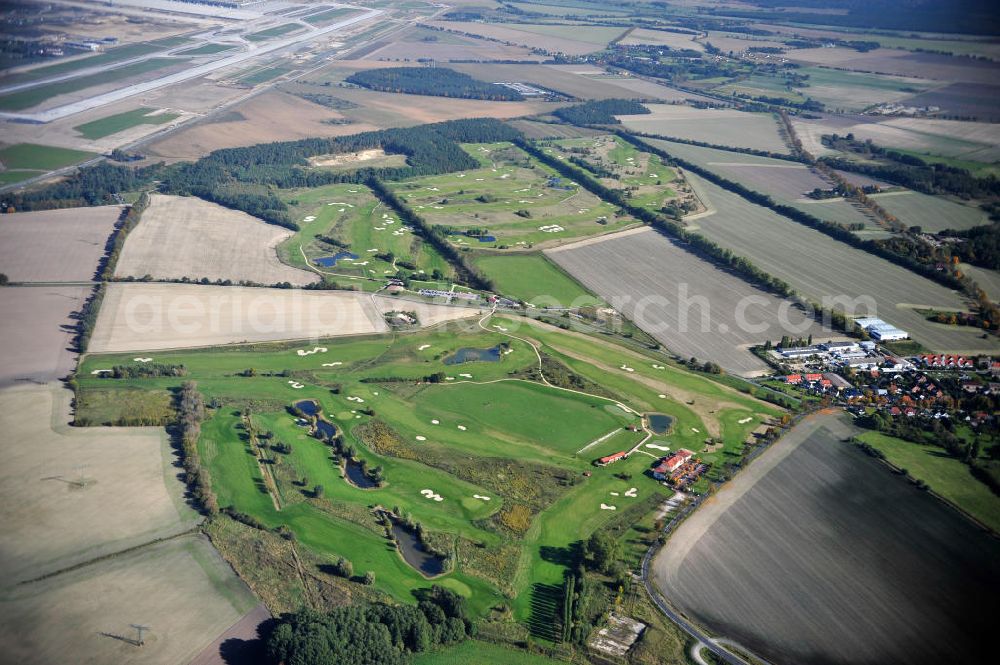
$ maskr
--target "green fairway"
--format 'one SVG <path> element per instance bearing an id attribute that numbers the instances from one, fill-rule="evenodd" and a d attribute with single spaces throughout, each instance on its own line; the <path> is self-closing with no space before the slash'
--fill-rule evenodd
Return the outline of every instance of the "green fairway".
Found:
<path id="1" fill-rule="evenodd" d="M 9 145 L 0 150 L 0 160 L 8 170 L 37 170 L 41 171 L 52 170 L 80 162 L 95 156 L 93 153 L 58 147 L 35 144 L 22 144 Z"/>
<path id="2" fill-rule="evenodd" d="M 495 282 L 503 295 L 525 301 L 540 306 L 550 306 L 573 307 L 598 303 L 599 299 L 591 294 L 568 275 L 540 254 L 528 255 L 489 255 L 478 258 L 475 263 Z"/>
<path id="3" fill-rule="evenodd" d="M 996 532 L 1000 532 L 1000 499 L 982 482 L 972 476 L 968 466 L 950 456 L 940 447 L 918 444 L 875 432 L 866 432 L 857 438 L 879 449 L 893 465 L 906 469 L 911 476 L 927 483 L 932 490 L 985 524 Z"/>
<path id="4" fill-rule="evenodd" d="M 145 124 L 158 125 L 167 123 L 179 117 L 178 113 L 159 113 L 155 115 L 150 115 L 156 109 L 145 107 L 105 117 L 74 127 L 74 129 L 85 138 L 92 140 L 111 135 L 132 127 Z"/>
<path id="5" fill-rule="evenodd" d="M 33 107 L 53 97 L 83 90 L 94 86 L 121 82 L 129 78 L 186 63 L 187 59 L 173 58 L 151 58 L 105 71 L 63 81 L 41 85 L 0 96 L 0 110 L 16 111 Z"/>
<path id="6" fill-rule="evenodd" d="M 464 144 L 463 148 L 480 163 L 480 168 L 462 172 L 423 177 L 390 184 L 395 193 L 431 224 L 450 228 L 452 243 L 464 249 L 522 249 L 559 244 L 568 240 L 621 230 L 637 223 L 633 218 L 619 213 L 614 206 L 602 201 L 575 183 L 563 178 L 550 168 L 537 162 L 509 143 Z M 486 232 L 475 236 L 476 229 Z"/>

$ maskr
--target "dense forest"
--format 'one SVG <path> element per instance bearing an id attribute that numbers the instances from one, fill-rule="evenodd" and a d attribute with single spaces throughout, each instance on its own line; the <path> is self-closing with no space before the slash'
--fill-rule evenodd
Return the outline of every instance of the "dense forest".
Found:
<path id="1" fill-rule="evenodd" d="M 474 625 L 468 617 L 463 597 L 436 584 L 430 589 L 417 590 L 418 606 L 373 604 L 366 606 L 355 605 L 336 609 L 326 614 L 307 609 L 281 616 L 266 642 L 268 661 L 285 665 L 405 665 L 411 662 L 411 653 L 424 652 L 437 646 L 458 643 L 474 632 Z"/>
<path id="2" fill-rule="evenodd" d="M 359 71 L 346 78 L 346 82 L 375 90 L 390 92 L 497 101 L 520 101 L 525 98 L 515 90 L 498 84 L 483 82 L 468 75 L 445 67 L 394 67 Z"/>
<path id="3" fill-rule="evenodd" d="M 952 255 L 958 257 L 960 261 L 995 270 L 1000 270 L 1000 224 L 994 223 L 965 230 L 947 230 L 940 235 L 961 238 L 964 242 L 949 244 Z"/>
<path id="4" fill-rule="evenodd" d="M 597 101 L 591 101 L 576 105 L 559 109 L 554 112 L 555 116 L 571 124 L 621 124 L 615 115 L 627 115 L 650 114 L 650 110 L 638 101 L 624 99 L 608 99 Z"/>
<path id="5" fill-rule="evenodd" d="M 937 163 L 929 163 L 919 157 L 878 146 L 869 140 L 859 141 L 851 134 L 844 136 L 834 134 L 822 136 L 823 144 L 828 147 L 857 155 L 866 161 L 862 162 L 844 158 L 826 157 L 820 159 L 833 168 L 861 173 L 928 194 L 952 194 L 966 199 L 975 198 L 990 198 L 1000 196 L 1000 180 L 993 175 L 982 178 L 974 176 L 968 170 Z M 890 163 L 872 162 L 879 159 Z"/>

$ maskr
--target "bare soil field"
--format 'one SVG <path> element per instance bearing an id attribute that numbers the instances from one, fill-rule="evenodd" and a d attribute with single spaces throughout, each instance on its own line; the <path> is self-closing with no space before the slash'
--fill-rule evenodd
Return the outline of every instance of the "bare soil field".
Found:
<path id="1" fill-rule="evenodd" d="M 293 140 L 310 137 L 347 135 L 382 127 L 364 122 L 336 125 L 326 124 L 322 120 L 344 118 L 341 113 L 287 93 L 272 90 L 232 107 L 244 119 L 220 122 L 200 122 L 151 144 L 147 151 L 151 157 L 174 159 L 196 159 L 218 149 L 277 141 Z"/>
<path id="2" fill-rule="evenodd" d="M 258 603 L 204 536 L 189 535 L 157 543 L 34 583 L 5 591 L 0 599 L 0 636 L 8 662 L 54 665 L 70 662 L 91 665 L 113 664 L 172 665 L 189 662 L 220 634 Z M 141 649 L 134 645 L 137 632 L 133 625 L 148 626 Z"/>
<path id="3" fill-rule="evenodd" d="M 642 44 L 663 45 L 675 49 L 690 49 L 700 51 L 704 50 L 703 44 L 695 40 L 696 34 L 686 34 L 638 28 L 629 33 L 628 37 L 618 42 L 623 45 L 638 45 Z"/>
<path id="4" fill-rule="evenodd" d="M 777 341 L 784 335 L 805 336 L 812 334 L 818 342 L 824 333 L 820 326 L 780 299 L 749 285 L 741 279 L 718 268 L 688 252 L 649 227 L 644 227 L 545 251 L 553 261 L 676 354 L 716 362 L 729 372 L 746 375 L 765 370 L 767 365 L 747 351 L 748 347 L 768 340 Z M 784 330 L 779 322 L 783 317 L 795 330 Z M 785 318 L 778 311 L 787 311 Z"/>
<path id="5" fill-rule="evenodd" d="M 905 76 L 952 82 L 964 82 L 986 84 L 995 83 L 1000 66 L 996 63 L 928 53 L 912 53 L 904 50 L 880 48 L 864 53 L 848 48 L 828 48 L 798 49 L 788 53 L 789 61 L 821 65 L 856 71 Z"/>
<path id="6" fill-rule="evenodd" d="M 981 662 L 994 632 L 990 620 L 1000 608 L 994 595 L 981 593 L 1000 584 L 1000 544 L 937 499 L 919 490 L 841 439 L 856 431 L 843 414 L 823 413 L 805 419 L 694 513 L 677 530 L 653 563 L 653 581 L 676 607 L 722 637 L 734 640 L 774 663 Z"/>
<path id="7" fill-rule="evenodd" d="M 0 501 L 18 508 L 5 511 L 0 519 L 7 536 L 0 545 L 0 566 L 5 572 L 5 587 L 157 539 L 184 532 L 194 526 L 200 517 L 183 502 L 184 487 L 172 465 L 175 459 L 164 428 L 76 428 L 68 426 L 72 393 L 56 383 L 10 388 L 0 391 L 0 427 L 11 441 L 29 445 L 8 446 L 0 479 Z"/>
<path id="8" fill-rule="evenodd" d="M 358 292 L 300 290 L 148 283 L 114 283 L 109 285 L 89 347 L 94 353 L 201 347 L 246 342 L 320 338 L 385 332 L 388 328 L 369 295 Z"/>
<path id="9" fill-rule="evenodd" d="M 737 147 L 751 148 L 785 153 L 788 149 L 778 132 L 777 122 L 771 114 L 748 113 L 734 110 L 714 109 L 698 109 L 686 106 L 662 105 L 650 104 L 651 115 L 621 116 L 622 123 L 631 130 L 648 133 Z"/>
<path id="10" fill-rule="evenodd" d="M 441 21 L 431 21 L 429 25 L 470 34 L 478 35 L 531 48 L 540 48 L 552 52 L 559 52 L 569 55 L 582 55 L 599 50 L 612 39 L 625 29 L 584 26 L 528 26 L 485 23 Z M 547 28 L 561 28 L 552 34 L 545 34 L 526 29 L 530 27 Z"/>
<path id="11" fill-rule="evenodd" d="M 289 282 L 295 285 L 305 285 L 320 281 L 317 274 L 279 263 L 275 247 L 292 235 L 292 231 L 266 223 L 243 212 L 234 210 L 194 197 L 153 195 L 138 225 L 128 236 L 116 268 L 116 276 L 140 278 L 148 274 L 155 279 L 207 278 L 212 281 L 222 279 L 270 284 Z"/>
<path id="12" fill-rule="evenodd" d="M 993 353 L 1000 351 L 1000 343 L 993 338 L 981 340 L 976 330 L 930 322 L 914 310 L 914 306 L 964 310 L 967 306 L 959 295 L 929 280 L 868 253 L 845 244 L 747 201 L 688 172 L 686 177 L 704 203 L 714 212 L 692 220 L 689 228 L 746 257 L 763 270 L 784 280 L 800 293 L 814 301 L 836 297 L 859 303 L 857 315 L 862 317 L 866 308 L 860 304 L 867 301 L 876 305 L 876 315 L 900 327 L 929 348 L 940 352 Z"/>
<path id="13" fill-rule="evenodd" d="M 914 106 L 938 106 L 946 113 L 952 115 L 971 116 L 982 122 L 997 122 L 1000 118 L 1000 111 L 997 107 L 996 101 L 1000 96 L 1000 86 L 987 84 L 961 83 L 955 83 L 942 88 L 921 93 L 907 99 L 906 104 Z"/>
<path id="14" fill-rule="evenodd" d="M 0 215 L 0 271 L 8 276 L 11 281 L 24 282 L 92 281 L 122 208 L 118 206 L 98 206 Z"/>
<path id="15" fill-rule="evenodd" d="M 244 651 L 252 648 L 251 644 L 258 639 L 258 625 L 272 617 L 265 605 L 261 604 L 254 608 L 220 635 L 187 665 L 235 665 L 254 662 L 253 657 L 260 654 L 240 653 L 234 659 L 233 655 L 234 649 L 231 640 L 242 644 Z M 263 645 L 259 642 L 258 648 Z"/>
<path id="16" fill-rule="evenodd" d="M 4 287 L 0 291 L 0 389 L 21 383 L 45 383 L 65 377 L 73 370 L 77 357 L 72 348 L 76 322 L 72 315 L 80 310 L 92 289 L 88 286 L 38 286 L 34 287 Z"/>

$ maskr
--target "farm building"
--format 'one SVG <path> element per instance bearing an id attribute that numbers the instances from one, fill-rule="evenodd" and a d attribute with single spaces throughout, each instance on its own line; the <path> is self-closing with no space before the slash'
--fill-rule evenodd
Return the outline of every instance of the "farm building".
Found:
<path id="1" fill-rule="evenodd" d="M 828 352 L 838 354 L 854 353 L 860 351 L 861 349 L 860 345 L 856 342 L 850 341 L 842 341 L 838 342 L 827 342 L 819 346 Z"/>
<path id="2" fill-rule="evenodd" d="M 781 348 L 777 349 L 778 353 L 783 357 L 788 359 L 803 358 L 818 354 L 823 353 L 822 349 L 816 346 L 805 346 L 801 347 Z"/>
<path id="3" fill-rule="evenodd" d="M 660 463 L 652 469 L 653 477 L 659 480 L 663 480 L 669 477 L 671 473 L 677 469 L 693 456 L 693 452 L 685 449 L 681 449 L 671 456 L 662 459 Z"/>
<path id="4" fill-rule="evenodd" d="M 626 458 L 628 455 L 628 451 L 621 451 L 601 458 L 596 462 L 600 466 L 606 466 L 608 465 Z"/>

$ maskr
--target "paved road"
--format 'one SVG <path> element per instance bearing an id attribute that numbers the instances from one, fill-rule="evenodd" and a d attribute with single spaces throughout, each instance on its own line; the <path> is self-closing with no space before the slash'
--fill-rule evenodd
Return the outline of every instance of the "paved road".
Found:
<path id="1" fill-rule="evenodd" d="M 381 10 L 369 10 L 364 13 L 321 28 L 316 28 L 303 34 L 273 41 L 253 49 L 152 80 L 140 82 L 133 85 L 54 108 L 33 113 L 16 113 L 6 112 L 0 113 L 0 118 L 31 123 L 46 123 L 163 87 L 187 81 L 242 62 L 308 42 L 351 25 L 372 19 L 385 13 Z"/>

